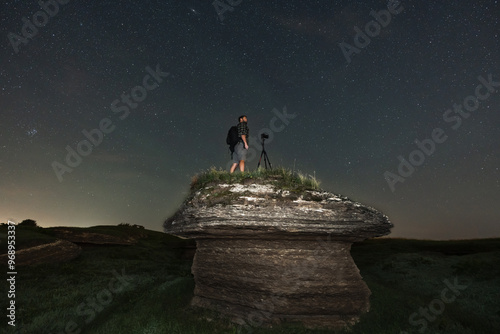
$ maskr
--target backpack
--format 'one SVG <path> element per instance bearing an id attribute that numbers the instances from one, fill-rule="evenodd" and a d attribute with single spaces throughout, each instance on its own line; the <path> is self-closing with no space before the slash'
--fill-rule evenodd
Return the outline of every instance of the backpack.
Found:
<path id="1" fill-rule="evenodd" d="M 237 126 L 232 126 L 229 130 L 227 135 L 226 142 L 229 146 L 229 147 L 231 154 L 231 158 L 232 158 L 236 144 L 238 143 L 240 139 L 238 135 L 238 130 Z"/>

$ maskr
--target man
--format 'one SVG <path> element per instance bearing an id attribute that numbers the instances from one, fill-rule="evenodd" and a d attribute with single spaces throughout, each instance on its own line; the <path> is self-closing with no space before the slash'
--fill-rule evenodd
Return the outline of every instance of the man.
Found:
<path id="1" fill-rule="evenodd" d="M 239 117 L 239 122 L 237 127 L 238 129 L 238 133 L 239 141 L 236 145 L 234 150 L 233 159 L 233 164 L 230 170 L 230 173 L 233 173 L 238 165 L 241 172 L 244 172 L 245 162 L 249 146 L 248 145 L 249 131 L 247 123 L 247 115 L 243 115 Z"/>

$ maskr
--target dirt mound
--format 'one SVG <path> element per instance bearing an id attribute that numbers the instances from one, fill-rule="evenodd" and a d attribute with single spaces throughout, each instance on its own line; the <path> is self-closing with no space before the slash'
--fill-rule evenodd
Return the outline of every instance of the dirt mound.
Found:
<path id="1" fill-rule="evenodd" d="M 138 239 L 142 238 L 142 235 L 137 235 L 119 236 L 107 234 L 92 232 L 81 230 L 70 229 L 64 228 L 53 228 L 52 231 L 55 236 L 61 239 L 67 240 L 74 243 L 96 244 L 101 245 L 131 245 L 137 243 Z"/>

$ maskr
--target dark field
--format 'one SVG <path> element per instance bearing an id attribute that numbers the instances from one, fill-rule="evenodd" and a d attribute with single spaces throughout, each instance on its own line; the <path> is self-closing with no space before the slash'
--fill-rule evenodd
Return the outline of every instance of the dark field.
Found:
<path id="1" fill-rule="evenodd" d="M 80 244 L 83 250 L 79 256 L 69 262 L 15 267 L 17 271 L 15 286 L 16 328 L 7 325 L 7 298 L 2 297 L 3 319 L 0 328 L 1 333 L 97 333 L 101 334 L 120 333 L 154 334 L 167 333 L 335 333 L 330 330 L 310 330 L 291 324 L 268 329 L 240 328 L 210 312 L 188 308 L 194 285 L 190 270 L 194 243 L 157 232 L 126 226 L 105 226 L 82 229 L 87 231 L 138 240 L 134 245 L 106 245 Z M 500 239 L 452 241 L 429 241 L 394 239 L 376 239 L 353 245 L 351 253 L 362 275 L 372 292 L 370 312 L 364 315 L 360 322 L 347 331 L 337 333 L 499 333 L 500 326 Z M 16 250 L 55 241 L 54 230 L 31 227 L 18 227 L 16 233 Z M 6 252 L 6 226 L 0 227 L 2 252 Z M 5 278 L 1 283 L 2 296 L 7 296 L 9 288 Z M 7 275 L 6 262 L 2 261 L 2 271 Z"/>

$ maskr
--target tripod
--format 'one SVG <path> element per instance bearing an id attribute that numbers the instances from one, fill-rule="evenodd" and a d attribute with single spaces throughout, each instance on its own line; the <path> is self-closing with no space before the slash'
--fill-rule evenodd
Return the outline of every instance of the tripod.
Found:
<path id="1" fill-rule="evenodd" d="M 263 137 L 261 137 L 262 141 L 262 151 L 259 160 L 257 168 L 259 168 L 261 163 L 262 158 L 264 157 L 264 162 L 265 168 L 266 170 L 268 169 L 268 165 L 269 163 L 269 167 L 272 171 L 272 165 L 269 159 L 266 151 L 264 147 L 265 138 Z"/>

